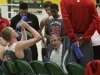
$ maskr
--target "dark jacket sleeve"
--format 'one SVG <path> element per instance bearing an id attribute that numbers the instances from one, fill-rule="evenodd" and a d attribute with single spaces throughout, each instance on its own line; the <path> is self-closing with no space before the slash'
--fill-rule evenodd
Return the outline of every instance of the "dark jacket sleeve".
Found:
<path id="1" fill-rule="evenodd" d="M 40 29 L 39 26 L 39 22 L 37 16 L 35 16 L 33 21 L 34 23 L 34 27 L 33 28 L 38 31 Z"/>
<path id="2" fill-rule="evenodd" d="M 15 22 L 13 17 L 11 20 L 11 25 L 10 25 L 14 30 L 16 27 Z"/>

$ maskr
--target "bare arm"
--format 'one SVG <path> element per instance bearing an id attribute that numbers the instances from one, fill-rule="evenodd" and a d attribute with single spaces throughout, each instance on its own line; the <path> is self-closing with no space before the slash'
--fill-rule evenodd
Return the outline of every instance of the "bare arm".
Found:
<path id="1" fill-rule="evenodd" d="M 5 47 L 4 46 L 0 46 L 0 59 L 3 60 L 5 52 Z"/>
<path id="2" fill-rule="evenodd" d="M 45 20 L 43 18 L 40 23 L 40 31 L 39 32 L 42 37 L 42 41 L 45 47 L 46 47 L 46 43 L 43 36 L 42 31 L 45 26 Z"/>
<path id="3" fill-rule="evenodd" d="M 19 25 L 22 27 L 26 28 L 31 32 L 34 37 L 34 38 L 28 40 L 22 41 L 21 41 L 16 45 L 15 50 L 22 50 L 31 46 L 35 44 L 42 39 L 41 35 L 33 28 L 25 22 L 24 21 L 20 21 L 22 22 L 19 22 L 18 26 Z"/>
<path id="4" fill-rule="evenodd" d="M 0 39 L 0 46 L 6 46 L 6 42 L 1 36 Z"/>
<path id="5" fill-rule="evenodd" d="M 45 33 L 44 37 L 48 39 L 51 37 L 48 35 L 48 20 L 49 18 L 45 20 Z"/>
<path id="6" fill-rule="evenodd" d="M 43 18 L 40 23 L 40 31 L 42 31 L 45 25 L 45 20 Z"/>

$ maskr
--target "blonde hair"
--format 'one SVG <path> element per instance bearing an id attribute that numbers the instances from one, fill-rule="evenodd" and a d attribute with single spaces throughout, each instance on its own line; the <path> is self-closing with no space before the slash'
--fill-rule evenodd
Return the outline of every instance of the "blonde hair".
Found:
<path id="1" fill-rule="evenodd" d="M 11 40 L 11 35 L 12 31 L 8 28 L 10 27 L 6 27 L 1 31 L 1 35 L 4 40 L 8 42 Z"/>

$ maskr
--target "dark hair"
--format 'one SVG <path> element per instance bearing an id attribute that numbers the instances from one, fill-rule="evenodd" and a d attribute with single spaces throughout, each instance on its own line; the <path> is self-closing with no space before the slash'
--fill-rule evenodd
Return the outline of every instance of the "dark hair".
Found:
<path id="1" fill-rule="evenodd" d="M 22 10 L 28 9 L 28 7 L 27 3 L 22 3 L 19 5 L 19 9 L 24 9 Z"/>
<path id="2" fill-rule="evenodd" d="M 49 7 L 53 4 L 52 3 L 51 1 L 46 1 L 43 6 L 44 8 Z"/>
<path id="3" fill-rule="evenodd" d="M 50 9 L 55 9 L 59 10 L 58 5 L 56 4 L 52 4 L 50 7 Z"/>
<path id="4" fill-rule="evenodd" d="M 12 31 L 8 28 L 10 27 L 5 27 L 1 32 L 2 37 L 5 41 L 9 42 L 11 39 L 11 35 Z"/>

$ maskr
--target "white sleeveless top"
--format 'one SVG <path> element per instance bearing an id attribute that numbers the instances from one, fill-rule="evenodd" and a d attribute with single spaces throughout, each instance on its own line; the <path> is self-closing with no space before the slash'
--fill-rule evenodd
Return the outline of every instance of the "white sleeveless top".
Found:
<path id="1" fill-rule="evenodd" d="M 15 48 L 16 44 L 19 43 L 19 42 L 16 43 L 13 43 L 9 48 L 8 45 L 9 44 L 8 42 L 5 48 L 5 50 L 9 50 L 15 52 Z"/>
<path id="2" fill-rule="evenodd" d="M 92 42 L 92 46 L 96 46 L 100 45 L 100 36 L 96 30 L 95 32 L 91 38 Z"/>

